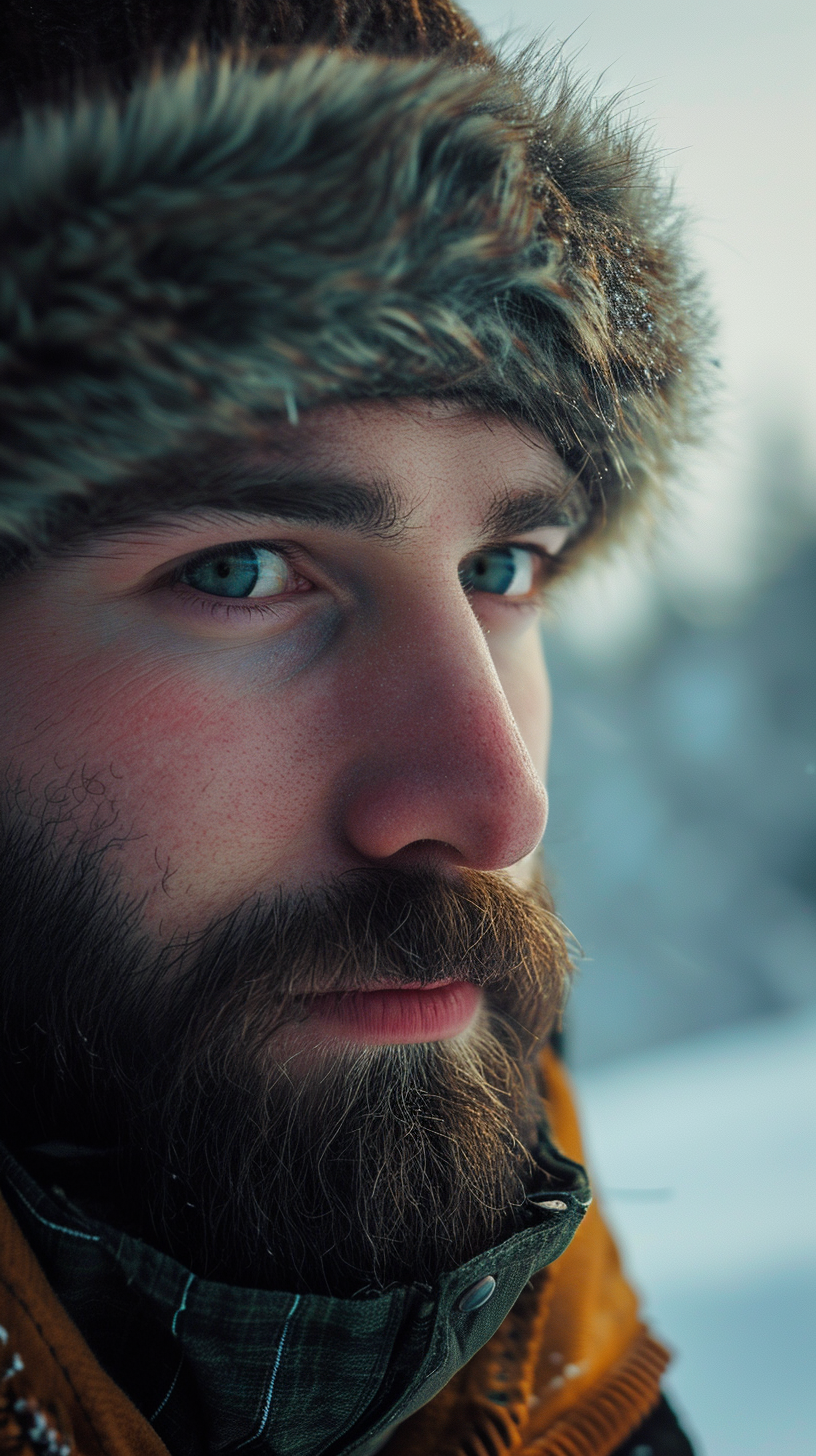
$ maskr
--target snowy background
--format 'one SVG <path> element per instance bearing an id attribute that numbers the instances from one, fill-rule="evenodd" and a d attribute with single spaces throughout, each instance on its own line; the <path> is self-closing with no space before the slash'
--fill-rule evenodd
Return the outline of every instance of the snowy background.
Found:
<path id="1" fill-rule="evenodd" d="M 718 313 L 722 389 L 711 448 L 689 462 L 673 508 L 656 537 L 570 586 L 556 606 L 546 636 L 556 701 L 547 861 L 560 910 L 585 952 L 568 1026 L 568 1049 L 582 1096 L 593 1173 L 656 1328 L 679 1352 L 671 1374 L 672 1392 L 705 1456 L 816 1456 L 816 340 L 815 8 L 795 0 L 669 6 L 630 0 L 590 8 L 572 0 L 470 0 L 469 11 L 493 41 L 503 36 L 511 49 L 536 38 L 562 45 L 580 73 L 599 81 L 599 93 L 650 122 L 654 144 L 692 218 L 693 241 Z"/>

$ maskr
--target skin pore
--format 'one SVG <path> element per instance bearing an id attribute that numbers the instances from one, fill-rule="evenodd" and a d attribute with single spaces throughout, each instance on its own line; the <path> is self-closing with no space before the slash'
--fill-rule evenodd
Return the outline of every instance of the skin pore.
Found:
<path id="1" fill-rule="evenodd" d="M 141 519 L 111 520 L 5 580 L 0 595 L 4 716 L 0 753 L 6 776 L 0 930 L 6 939 L 0 1132 L 24 1160 L 57 1138 L 109 1150 L 103 1216 L 165 1248 L 198 1274 L 259 1286 L 344 1294 L 451 1269 L 520 1225 L 542 1111 L 534 1057 L 562 1002 L 570 964 L 560 927 L 534 882 L 533 856 L 545 826 L 549 695 L 538 631 L 543 594 L 569 532 L 569 482 L 554 452 L 503 421 L 413 402 L 332 406 L 275 429 L 247 462 L 203 481 L 199 506 L 170 492 Z"/>
<path id="2" fill-rule="evenodd" d="M 35 803 L 59 796 L 65 816 L 84 836 L 107 834 L 124 889 L 143 905 L 145 925 L 158 936 L 189 931 L 258 890 L 318 884 L 351 868 L 391 865 L 501 870 L 520 865 L 538 845 L 546 820 L 545 772 L 551 716 L 538 626 L 548 553 L 558 553 L 568 533 L 564 526 L 546 526 L 497 539 L 490 527 L 497 503 L 512 496 L 564 496 L 564 469 L 546 443 L 529 443 L 511 424 L 422 405 L 364 404 L 323 409 L 279 430 L 302 464 L 377 488 L 384 480 L 399 503 L 400 522 L 379 532 L 219 510 L 185 511 L 78 543 L 73 552 L 6 581 L 0 596 L 3 715 L 0 760 Z M 278 592 L 241 599 L 210 596 L 174 578 L 197 554 L 247 541 L 265 543 L 262 563 Z M 520 595 L 462 589 L 459 570 L 476 552 L 510 545 L 518 547 Z"/>

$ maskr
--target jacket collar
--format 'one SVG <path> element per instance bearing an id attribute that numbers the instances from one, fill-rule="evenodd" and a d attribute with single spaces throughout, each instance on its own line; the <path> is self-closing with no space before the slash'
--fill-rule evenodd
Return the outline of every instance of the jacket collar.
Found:
<path id="1" fill-rule="evenodd" d="M 104 1223 L 88 1218 L 53 1187 L 47 1192 L 3 1149 L 0 1176 L 10 1203 L 55 1290 L 104 1368 L 137 1405 L 175 1456 L 195 1456 L 203 1450 L 273 1456 L 367 1456 L 396 1425 L 427 1403 L 492 1336 L 533 1274 L 565 1252 L 590 1199 L 585 1170 L 558 1152 L 542 1129 L 538 1152 L 538 1170 L 527 1199 L 525 1229 L 429 1285 L 401 1285 L 372 1297 L 349 1299 L 240 1288 L 197 1278 L 170 1257 Z"/>

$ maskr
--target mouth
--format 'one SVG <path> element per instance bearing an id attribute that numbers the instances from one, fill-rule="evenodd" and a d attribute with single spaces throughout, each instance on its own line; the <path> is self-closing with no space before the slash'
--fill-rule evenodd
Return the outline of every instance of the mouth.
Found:
<path id="1" fill-rule="evenodd" d="M 476 1018 L 484 996 L 481 989 L 470 982 L 448 980 L 426 985 L 408 983 L 397 988 L 377 986 L 347 992 L 318 994 L 310 1000 L 308 1022 L 324 1036 L 365 1045 L 409 1044 L 441 1040 L 455 1037 L 468 1029 Z"/>

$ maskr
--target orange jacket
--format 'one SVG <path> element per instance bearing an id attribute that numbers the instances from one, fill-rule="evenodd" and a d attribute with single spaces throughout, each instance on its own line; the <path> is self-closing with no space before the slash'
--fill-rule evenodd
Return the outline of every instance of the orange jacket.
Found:
<path id="1" fill-rule="evenodd" d="M 596 1206 L 592 1206 L 567 1251 L 533 1279 L 495 1335 L 432 1401 L 405 1422 L 387 1444 L 387 1456 L 504 1456 L 608 1456 L 642 1421 L 659 1400 L 659 1381 L 669 1355 L 639 1320 L 636 1297 L 623 1276 L 615 1246 Z M 4 1202 L 0 1203 L 0 1449 L 36 1456 L 146 1456 L 169 1456 L 163 1442 L 121 1389 L 106 1374 L 48 1284 L 37 1260 Z M 558 1059 L 550 1052 L 544 1053 L 549 1117 L 554 1140 L 570 1158 L 582 1159 L 581 1140 L 568 1082 Z"/>

